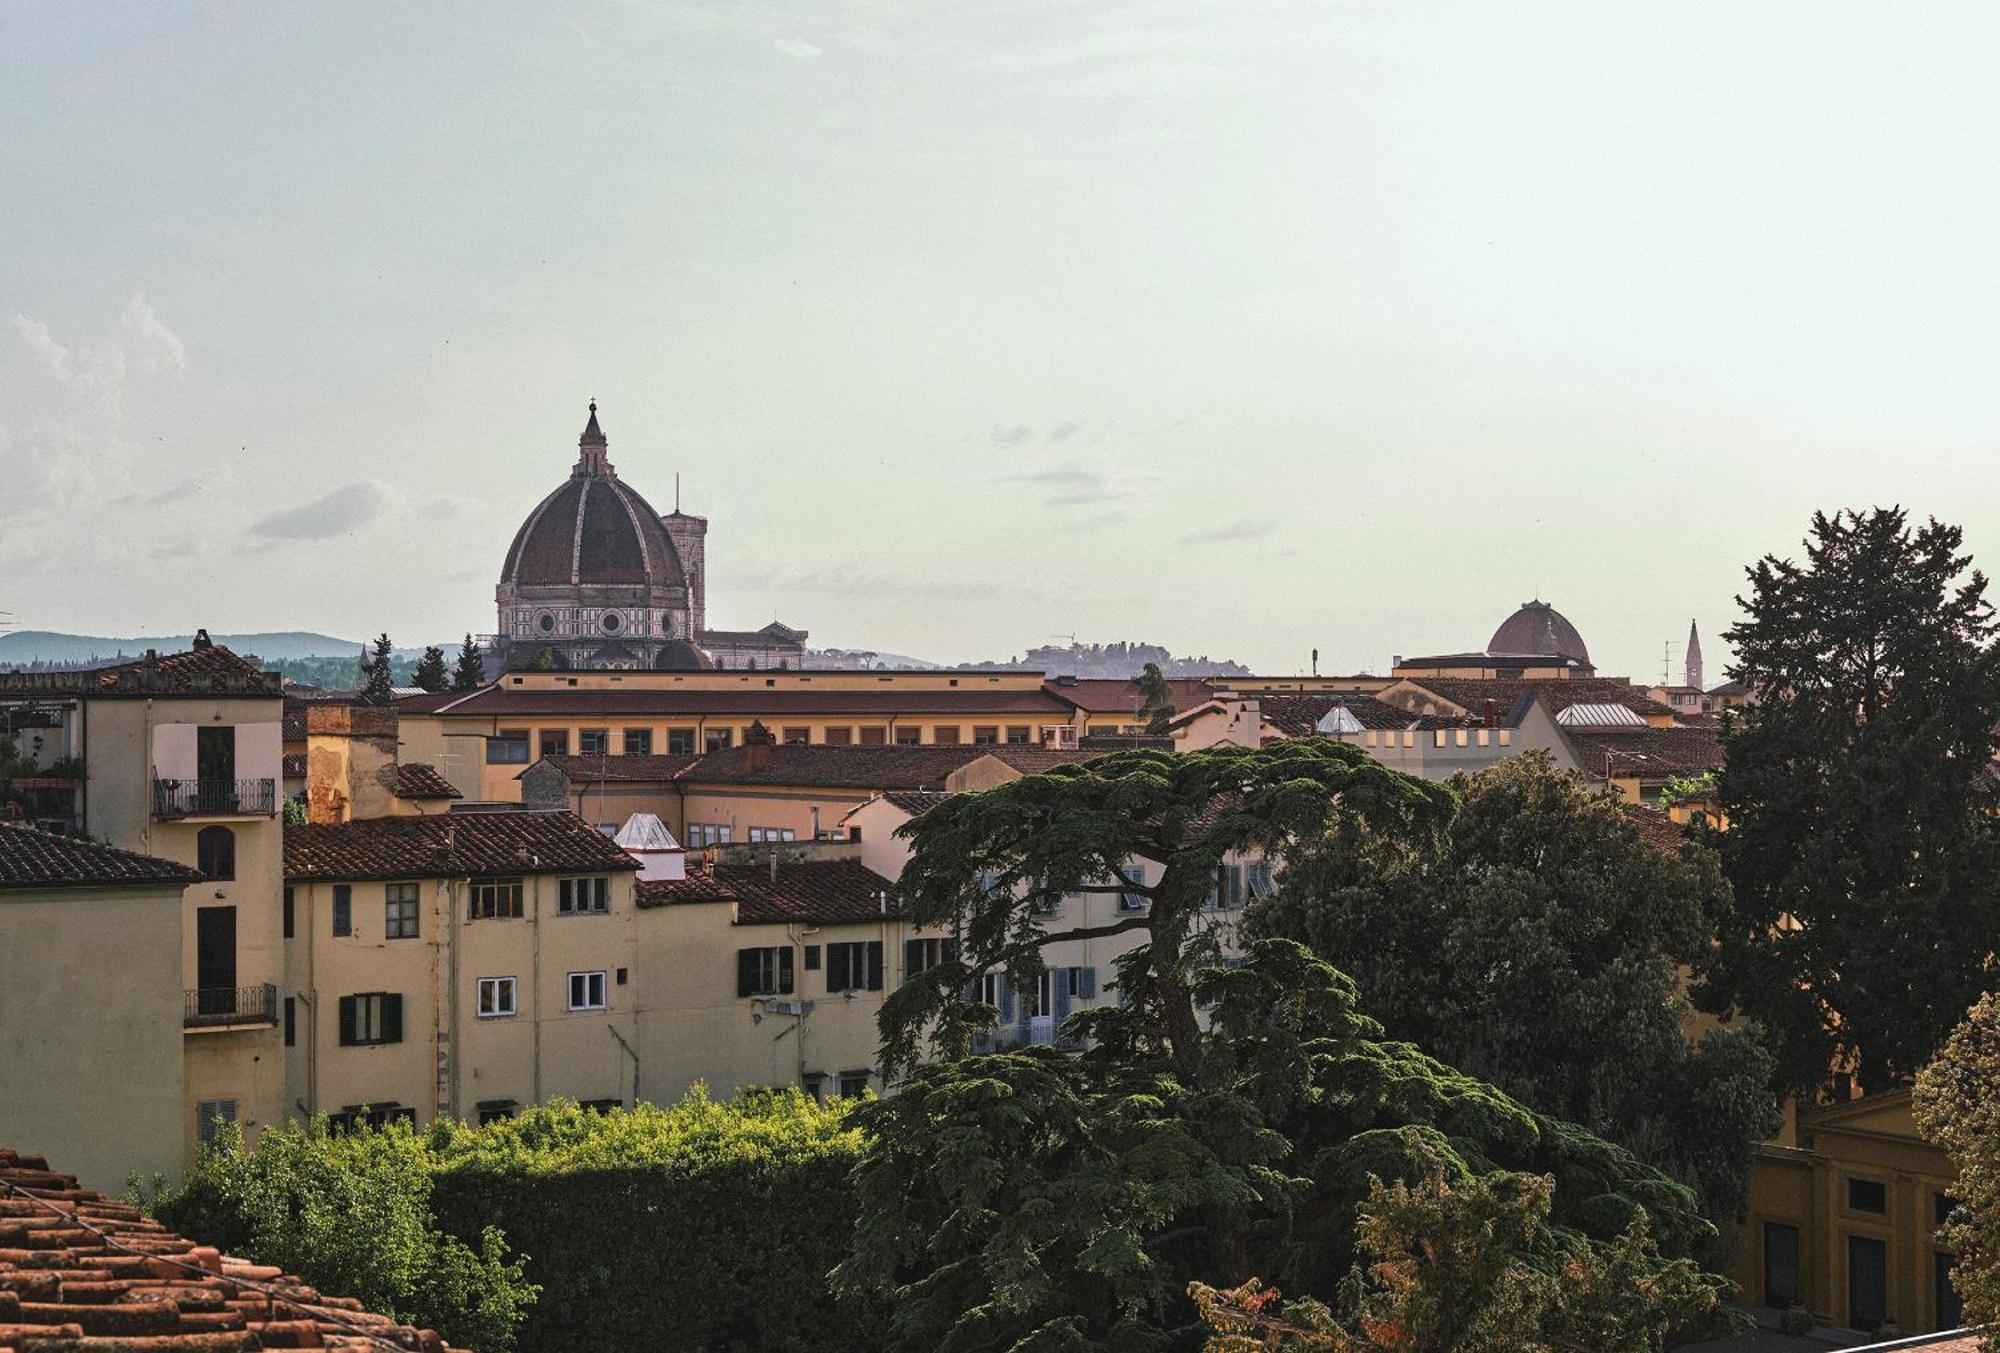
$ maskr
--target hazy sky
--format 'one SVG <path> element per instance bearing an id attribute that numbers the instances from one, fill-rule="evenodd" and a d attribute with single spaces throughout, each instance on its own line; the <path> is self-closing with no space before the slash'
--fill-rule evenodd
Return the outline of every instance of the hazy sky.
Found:
<path id="1" fill-rule="evenodd" d="M 1895 501 L 1960 522 L 1989 567 L 2000 552 L 2000 5 L 1969 3 L 1357 3 L 881 3 L 476 5 L 0 5 L 0 605 L 19 626 L 103 633 L 304 628 L 417 642 L 494 627 L 492 584 L 517 523 L 569 470 L 587 399 L 597 397 L 617 469 L 655 503 L 710 516 L 711 623 L 808 626 L 816 641 L 954 658 L 1007 656 L 1057 635 L 1150 640 L 1276 670 L 1380 668 L 1391 655 L 1479 645 L 1520 600 L 1549 597 L 1582 629 L 1602 669 L 1649 677 L 1698 616 L 1715 655 L 1748 559 L 1794 548 L 1813 508 Z"/>

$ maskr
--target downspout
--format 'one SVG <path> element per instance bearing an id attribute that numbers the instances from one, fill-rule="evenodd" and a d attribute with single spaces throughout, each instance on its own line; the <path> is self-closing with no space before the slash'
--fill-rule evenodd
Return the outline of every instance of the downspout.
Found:
<path id="1" fill-rule="evenodd" d="M 613 1025 L 607 1023 L 606 1029 L 631 1059 L 633 1079 L 633 1103 L 635 1107 L 641 1099 L 640 1080 L 640 1057 L 634 1046 L 621 1035 Z"/>
<path id="2" fill-rule="evenodd" d="M 88 750 L 88 712 L 91 704 L 87 698 L 78 701 L 81 714 L 80 727 L 80 746 L 78 760 L 83 766 L 83 774 L 80 787 L 80 798 L 77 815 L 80 827 L 85 835 L 91 835 L 88 809 L 90 769 Z"/>
<path id="3" fill-rule="evenodd" d="M 541 954 L 539 930 L 542 876 L 538 873 L 532 875 L 530 920 L 531 930 L 531 979 L 535 1002 L 532 1047 L 532 1091 L 535 1104 L 543 1102 L 542 1082 L 541 1027 L 545 1016 L 542 1006 L 542 988 L 540 982 Z M 538 867 L 538 858 L 532 862 Z"/>
<path id="4" fill-rule="evenodd" d="M 317 994 L 315 901 L 318 883 L 307 885 L 305 902 L 307 989 L 305 996 L 309 1014 L 306 1064 L 306 1096 L 305 1107 L 308 1121 L 317 1116 L 318 1089 L 317 1045 L 319 1028 Z"/>

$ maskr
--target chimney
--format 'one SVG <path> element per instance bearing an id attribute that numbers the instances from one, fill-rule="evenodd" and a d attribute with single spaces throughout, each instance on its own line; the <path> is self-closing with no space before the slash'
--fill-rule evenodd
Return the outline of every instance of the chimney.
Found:
<path id="1" fill-rule="evenodd" d="M 1497 701 L 1491 698 L 1486 698 L 1483 703 L 1483 726 L 1489 729 L 1499 727 L 1500 717 Z"/>
<path id="2" fill-rule="evenodd" d="M 765 769 L 770 764 L 771 748 L 776 739 L 758 719 L 745 730 L 744 741 L 746 768 L 753 772 Z"/>
<path id="3" fill-rule="evenodd" d="M 769 854 L 769 877 L 771 882 L 776 883 L 779 873 L 779 857 L 778 852 L 774 847 Z"/>

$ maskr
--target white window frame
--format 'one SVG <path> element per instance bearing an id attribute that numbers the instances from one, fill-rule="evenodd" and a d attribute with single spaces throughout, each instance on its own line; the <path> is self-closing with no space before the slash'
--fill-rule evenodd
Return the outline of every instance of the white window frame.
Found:
<path id="1" fill-rule="evenodd" d="M 603 970 L 585 970 L 568 972 L 569 1010 L 573 1012 L 600 1012 L 608 1009 L 608 992 L 607 973 Z M 583 984 L 581 988 L 584 999 L 583 1003 L 578 1003 L 579 983 L 580 978 Z M 596 999 L 593 1004 L 590 998 L 594 992 Z"/>
<path id="2" fill-rule="evenodd" d="M 559 880 L 557 911 L 559 915 L 600 915 L 610 913 L 610 881 L 608 876 L 566 877 Z"/>
<path id="3" fill-rule="evenodd" d="M 477 985 L 476 1017 L 480 1019 L 497 1019 L 514 1017 L 518 1012 L 518 978 L 513 975 L 478 978 Z M 503 1009 L 501 998 L 503 992 L 505 997 Z"/>

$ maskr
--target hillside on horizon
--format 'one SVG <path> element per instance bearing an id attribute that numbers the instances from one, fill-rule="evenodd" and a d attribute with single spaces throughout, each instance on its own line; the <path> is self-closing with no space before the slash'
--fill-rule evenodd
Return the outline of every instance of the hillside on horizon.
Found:
<path id="1" fill-rule="evenodd" d="M 149 648 L 164 653 L 186 650 L 193 642 L 193 634 L 126 637 L 80 635 L 34 629 L 0 634 L 0 666 L 24 666 L 37 663 L 63 665 L 102 663 L 140 658 Z M 352 659 L 362 646 L 361 642 L 308 631 L 284 631 L 234 634 L 212 633 L 212 641 L 236 652 L 273 661 L 320 657 Z"/>

